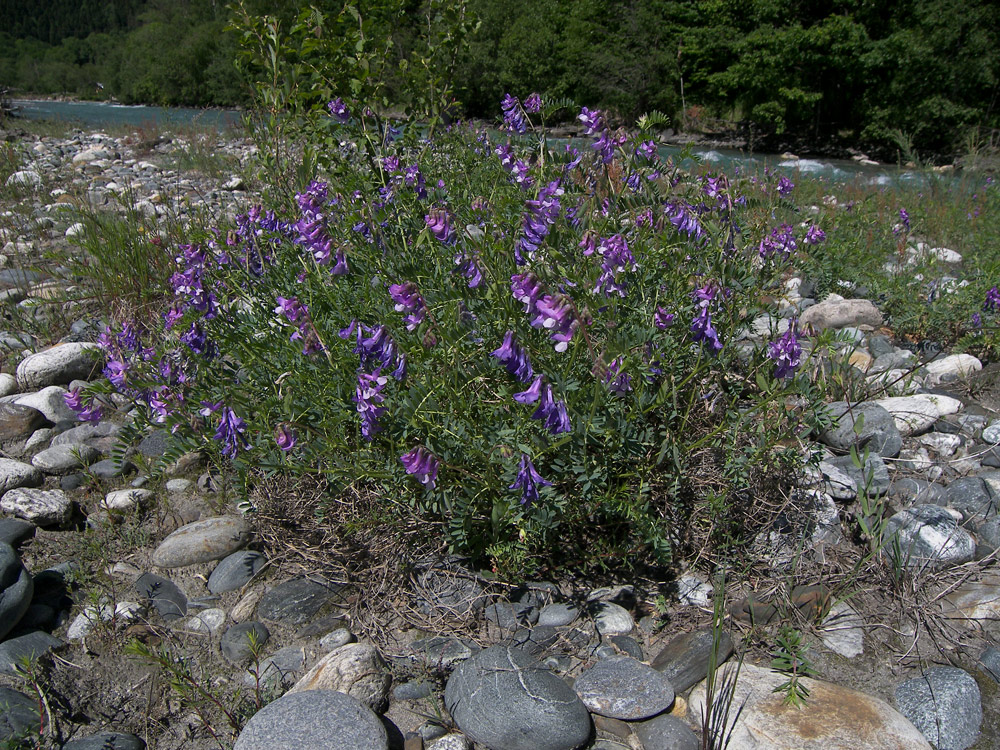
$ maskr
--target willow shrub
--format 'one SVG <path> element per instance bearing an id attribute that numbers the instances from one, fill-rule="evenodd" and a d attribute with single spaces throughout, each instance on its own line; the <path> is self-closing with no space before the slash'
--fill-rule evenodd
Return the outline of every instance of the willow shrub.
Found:
<path id="1" fill-rule="evenodd" d="M 816 394 L 795 374 L 803 355 L 795 330 L 751 343 L 746 334 L 777 293 L 797 246 L 822 241 L 820 228 L 775 223 L 774 215 L 793 215 L 787 179 L 760 178 L 737 185 L 723 176 L 695 177 L 659 156 L 646 119 L 635 136 L 608 130 L 600 113 L 583 109 L 587 141 L 551 146 L 540 124 L 547 112 L 535 94 L 522 103 L 508 96 L 500 131 L 457 125 L 427 142 L 413 129 L 402 135 L 366 109 L 336 99 L 315 129 L 337 150 L 327 150 L 328 176 L 298 193 L 295 206 L 257 207 L 196 243 L 174 248 L 173 302 L 156 331 L 130 324 L 103 335 L 109 382 L 138 405 L 138 424 L 167 428 L 181 448 L 207 450 L 247 476 L 258 472 L 319 473 L 334 493 L 366 487 L 385 497 L 387 520 L 404 503 L 424 515 L 442 521 L 452 548 L 491 559 L 506 573 L 524 574 L 541 561 L 582 554 L 604 562 L 668 561 L 695 527 L 723 529 L 722 519 L 748 510 L 763 479 L 800 454 L 795 441 L 815 415 Z M 100 417 L 97 385 L 68 399 L 89 419 Z"/>

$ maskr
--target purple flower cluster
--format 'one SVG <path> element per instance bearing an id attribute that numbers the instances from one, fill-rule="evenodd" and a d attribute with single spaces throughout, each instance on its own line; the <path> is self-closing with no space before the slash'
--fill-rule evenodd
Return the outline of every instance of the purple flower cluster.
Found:
<path id="1" fill-rule="evenodd" d="M 434 490 L 439 467 L 439 459 L 422 446 L 418 446 L 400 457 L 400 461 L 404 466 L 406 473 L 414 476 L 428 489 Z"/>
<path id="2" fill-rule="evenodd" d="M 724 347 L 712 322 L 710 306 L 717 293 L 717 289 L 711 282 L 693 292 L 698 311 L 695 316 L 690 329 L 694 335 L 694 341 L 704 341 L 708 343 L 713 353 L 718 353 Z"/>
<path id="3" fill-rule="evenodd" d="M 563 295 L 554 295 L 544 294 L 541 286 L 534 274 L 526 273 L 511 276 L 511 288 L 514 297 L 525 305 L 525 312 L 532 317 L 530 324 L 536 328 L 541 328 L 551 331 L 550 338 L 556 342 L 554 349 L 559 352 L 565 352 L 572 337 L 579 324 L 573 313 L 572 304 L 568 298 Z"/>
<path id="4" fill-rule="evenodd" d="M 356 393 L 353 399 L 357 406 L 357 411 L 361 419 L 363 437 L 370 441 L 381 428 L 378 423 L 378 419 L 388 410 L 381 405 L 384 401 L 384 396 L 381 391 L 389 379 L 379 374 L 381 370 L 377 369 L 372 373 L 359 372 Z"/>
<path id="5" fill-rule="evenodd" d="M 295 195 L 300 211 L 300 219 L 293 225 L 297 234 L 294 241 L 308 250 L 317 264 L 321 266 L 330 265 L 332 256 L 333 264 L 330 272 L 335 275 L 344 275 L 349 271 L 343 248 L 337 247 L 334 255 L 334 241 L 327 231 L 328 209 L 331 204 L 327 199 L 327 184 L 313 180 L 304 192 Z"/>
<path id="6" fill-rule="evenodd" d="M 283 423 L 275 427 L 274 434 L 275 441 L 279 449 L 287 453 L 294 449 L 297 443 L 297 434 L 288 423 Z"/>
<path id="7" fill-rule="evenodd" d="M 634 257 L 629 248 L 626 240 L 622 235 L 618 234 L 602 240 L 595 250 L 601 256 L 601 273 L 593 291 L 594 295 L 602 293 L 607 297 L 615 293 L 624 298 L 625 294 L 625 283 L 620 275 L 637 267 Z"/>
<path id="8" fill-rule="evenodd" d="M 291 334 L 290 341 L 304 341 L 303 354 L 308 355 L 322 351 L 324 348 L 315 331 L 307 306 L 301 303 L 295 298 L 286 298 L 278 296 L 277 300 L 278 304 L 273 313 L 283 315 L 291 323 L 296 325 L 296 331 Z"/>
<path id="9" fill-rule="evenodd" d="M 222 443 L 222 455 L 233 458 L 240 448 L 249 449 L 249 440 L 245 437 L 246 425 L 244 420 L 237 416 L 231 407 L 222 407 L 219 423 L 213 438 Z"/>
<path id="10" fill-rule="evenodd" d="M 782 336 L 769 344 L 768 357 L 776 363 L 774 376 L 779 379 L 792 377 L 801 360 L 802 349 L 795 331 L 794 321 Z"/>
<path id="11" fill-rule="evenodd" d="M 820 244 L 826 240 L 825 232 L 817 225 L 813 224 L 808 229 L 803 240 L 804 244 L 811 245 Z"/>
<path id="12" fill-rule="evenodd" d="M 342 123 L 346 123 L 350 118 L 350 112 L 341 98 L 338 97 L 328 103 L 327 108 L 331 115 L 337 120 Z"/>
<path id="13" fill-rule="evenodd" d="M 555 399 L 551 385 L 543 382 L 543 376 L 538 375 L 529 388 L 513 395 L 514 400 L 523 404 L 532 404 L 539 401 L 539 405 L 532 415 L 532 419 L 542 420 L 544 426 L 554 435 L 571 431 L 571 425 L 565 401 Z"/>
<path id="14" fill-rule="evenodd" d="M 168 330 L 174 322 L 182 316 L 185 310 L 193 309 L 208 320 L 216 316 L 218 309 L 215 295 L 205 288 L 204 282 L 207 260 L 204 250 L 198 245 L 179 245 L 181 253 L 174 260 L 182 269 L 172 274 L 170 281 L 175 299 L 175 303 L 172 314 L 168 314 L 167 323 Z"/>
<path id="15" fill-rule="evenodd" d="M 1000 292 L 997 285 L 994 285 L 986 294 L 984 299 L 983 310 L 987 312 L 997 312 L 1000 308 Z"/>
<path id="16" fill-rule="evenodd" d="M 553 483 L 542 478 L 527 455 L 522 453 L 519 470 L 515 480 L 508 488 L 522 490 L 521 504 L 527 506 L 539 500 L 538 487 L 551 486 Z"/>
<path id="17" fill-rule="evenodd" d="M 398 312 L 405 313 L 404 322 L 408 331 L 414 331 L 426 317 L 427 307 L 416 285 L 412 281 L 407 281 L 402 284 L 394 284 L 389 286 L 389 292 L 394 302 L 394 309 Z"/>
<path id="18" fill-rule="evenodd" d="M 667 312 L 664 308 L 658 306 L 654 314 L 653 321 L 655 326 L 660 329 L 663 330 L 671 326 L 676 318 L 675 314 Z"/>
<path id="19" fill-rule="evenodd" d="M 521 234 L 515 246 L 515 261 L 517 265 L 524 265 L 538 249 L 544 239 L 549 233 L 552 226 L 559 217 L 561 209 L 560 198 L 565 192 L 557 179 L 541 188 L 537 200 L 527 200 L 526 205 L 526 212 L 523 217 Z"/>
<path id="20" fill-rule="evenodd" d="M 621 371 L 624 363 L 624 357 L 620 356 L 611 362 L 605 370 L 603 377 L 604 382 L 608 384 L 609 390 L 618 395 L 624 395 L 632 391 L 632 379 L 630 374 Z"/>
<path id="21" fill-rule="evenodd" d="M 791 193 L 795 186 L 786 176 L 783 175 L 779 177 L 776 189 L 779 195 L 786 196 Z"/>
<path id="22" fill-rule="evenodd" d="M 101 407 L 92 399 L 85 401 L 82 393 L 79 388 L 74 388 L 65 393 L 63 397 L 65 404 L 76 413 L 79 421 L 86 422 L 96 423 L 100 421 L 103 415 Z"/>
<path id="23" fill-rule="evenodd" d="M 601 159 L 602 163 L 607 164 L 613 160 L 615 148 L 624 144 L 627 139 L 625 133 L 620 133 L 616 136 L 612 135 L 605 122 L 603 114 L 598 110 L 590 110 L 586 107 L 582 107 L 578 120 L 585 126 L 585 135 L 598 135 L 597 140 L 592 144 L 592 148 L 597 152 Z"/>
<path id="24" fill-rule="evenodd" d="M 779 227 L 773 229 L 770 234 L 761 240 L 758 251 L 761 258 L 765 259 L 779 254 L 782 260 L 787 260 L 792 253 L 797 249 L 797 244 L 791 225 L 784 224 Z"/>
<path id="25" fill-rule="evenodd" d="M 355 335 L 355 346 L 352 351 L 359 356 L 361 369 L 371 369 L 394 368 L 391 374 L 398 381 L 402 381 L 406 374 L 406 355 L 400 353 L 386 326 L 382 325 L 374 328 L 359 323 L 355 320 L 346 328 L 339 331 L 338 336 L 342 339 L 347 339 Z"/>
<path id="26" fill-rule="evenodd" d="M 668 202 L 665 206 L 665 213 L 668 217 L 671 223 L 679 233 L 687 234 L 689 238 L 693 238 L 697 239 L 702 237 L 704 233 L 697 213 L 693 207 L 683 202 L 678 202 L 672 203 Z"/>
<path id="27" fill-rule="evenodd" d="M 425 216 L 425 223 L 433 236 L 439 241 L 447 245 L 453 244 L 455 239 L 453 230 L 451 224 L 451 218 L 448 212 L 443 209 L 432 209 L 429 214 Z"/>
<path id="28" fill-rule="evenodd" d="M 490 354 L 495 357 L 504 365 L 508 372 L 523 382 L 528 382 L 533 376 L 533 369 L 527 354 L 524 350 L 514 339 L 514 332 L 507 330 L 502 345 Z"/>
<path id="29" fill-rule="evenodd" d="M 477 255 L 474 253 L 464 251 L 455 255 L 454 260 L 458 273 L 467 279 L 467 287 L 473 289 L 478 287 L 482 281 L 482 274 L 479 267 Z"/>
<path id="30" fill-rule="evenodd" d="M 526 124 L 523 110 L 518 99 L 506 93 L 501 103 L 501 107 L 504 121 L 510 130 L 519 134 L 524 134 L 526 131 Z"/>
<path id="31" fill-rule="evenodd" d="M 541 111 L 542 103 L 540 93 L 534 92 L 527 97 L 524 102 L 524 110 L 529 113 L 536 114 Z"/>

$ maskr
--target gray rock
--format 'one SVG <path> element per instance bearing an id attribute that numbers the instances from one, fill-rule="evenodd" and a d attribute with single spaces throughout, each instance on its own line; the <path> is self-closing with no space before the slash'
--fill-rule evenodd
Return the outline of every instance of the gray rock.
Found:
<path id="1" fill-rule="evenodd" d="M 53 424 L 76 421 L 78 415 L 66 405 L 64 397 L 68 391 L 64 388 L 59 386 L 48 386 L 34 393 L 5 397 L 9 402 L 30 407 L 39 411 Z"/>
<path id="2" fill-rule="evenodd" d="M 995 682 L 1000 683 L 1000 650 L 992 646 L 988 646 L 982 653 L 979 658 L 979 663 L 983 669 Z"/>
<path id="3" fill-rule="evenodd" d="M 0 674 L 16 675 L 16 668 L 25 657 L 33 662 L 43 655 L 63 645 L 62 641 L 42 631 L 34 631 L 0 643 Z"/>
<path id="4" fill-rule="evenodd" d="M 596 629 L 602 636 L 621 635 L 630 633 L 634 629 L 635 623 L 631 615 L 625 608 L 611 602 L 601 601 L 596 601 L 588 604 L 588 610 L 594 618 Z"/>
<path id="5" fill-rule="evenodd" d="M 580 612 L 578 607 L 571 603 L 556 602 L 543 607 L 539 613 L 537 624 L 545 626 L 564 626 L 569 625 L 575 621 L 579 616 Z"/>
<path id="6" fill-rule="evenodd" d="M 12 489 L 24 487 L 39 487 L 43 481 L 42 472 L 29 464 L 0 457 L 0 496 Z"/>
<path id="7" fill-rule="evenodd" d="M 61 445 L 52 446 L 39 452 L 31 460 L 31 464 L 47 474 L 66 474 L 93 463 L 99 456 L 98 451 L 86 444 L 78 443 L 77 444 Z"/>
<path id="8" fill-rule="evenodd" d="M 891 482 L 888 493 L 889 497 L 899 499 L 914 504 L 939 504 L 944 495 L 945 489 L 940 485 L 928 482 L 926 480 L 904 477 Z"/>
<path id="9" fill-rule="evenodd" d="M 38 700 L 6 687 L 0 687 L 0 742 L 20 737 L 30 732 L 38 732 L 40 719 L 38 708 Z"/>
<path id="10" fill-rule="evenodd" d="M 44 277 L 39 273 L 34 271 L 16 268 L 0 269 L 0 286 L 5 286 L 26 287 L 36 282 L 43 280 Z"/>
<path id="11" fill-rule="evenodd" d="M 426 613 L 434 613 L 451 618 L 463 618 L 482 612 L 487 603 L 487 599 L 484 588 L 462 566 L 460 560 L 446 560 L 418 573 L 416 577 L 416 591 L 420 608 Z"/>
<path id="12" fill-rule="evenodd" d="M 608 642 L 621 652 L 640 661 L 644 661 L 644 654 L 641 646 L 635 639 L 630 636 L 624 635 L 615 635 L 608 638 Z"/>
<path id="13" fill-rule="evenodd" d="M 319 642 L 320 647 L 327 650 L 332 650 L 344 645 L 355 642 L 357 640 L 353 633 L 345 627 L 340 627 L 323 636 Z"/>
<path id="14" fill-rule="evenodd" d="M 850 477 L 859 491 L 865 488 L 869 497 L 879 497 L 886 494 L 890 485 L 888 469 L 880 455 L 870 452 L 861 469 L 855 465 L 851 456 L 842 456 L 830 459 L 828 463 Z"/>
<path id="15" fill-rule="evenodd" d="M 262 596 L 257 608 L 258 616 L 265 620 L 280 622 L 290 625 L 301 625 L 318 613 L 329 600 L 339 591 L 339 587 L 330 584 L 303 578 L 294 578 L 270 589 Z"/>
<path id="16" fill-rule="evenodd" d="M 934 505 L 917 505 L 894 514 L 885 525 L 884 536 L 887 541 L 884 551 L 894 561 L 912 570 L 919 570 L 963 563 L 972 559 L 975 549 L 975 542 L 967 531 L 958 527 L 958 520 L 947 509 Z"/>
<path id="17" fill-rule="evenodd" d="M 478 645 L 471 641 L 445 636 L 435 636 L 427 638 L 415 640 L 409 644 L 410 651 L 424 664 L 431 667 L 446 668 L 470 658 L 481 649 Z"/>
<path id="18" fill-rule="evenodd" d="M 483 651 L 458 666 L 449 678 L 445 692 L 445 705 L 458 726 L 468 737 L 492 750 L 575 750 L 588 741 L 591 733 L 591 722 L 586 708 L 571 688 L 561 679 L 542 667 L 524 651 L 512 647 L 494 646 Z"/>
<path id="19" fill-rule="evenodd" d="M 76 739 L 64 744 L 62 750 L 145 750 L 146 746 L 145 742 L 136 735 L 116 732 L 103 732 L 84 738 Z"/>
<path id="20" fill-rule="evenodd" d="M 988 520 L 979 526 L 976 530 L 977 537 L 980 543 L 987 545 L 993 549 L 1000 549 L 1000 516 L 996 516 Z"/>
<path id="21" fill-rule="evenodd" d="M 978 737 L 983 718 L 980 691 L 975 679 L 965 671 L 954 667 L 936 667 L 927 670 L 922 676 L 905 681 L 896 688 L 894 698 L 900 712 L 910 720 L 930 742 L 942 750 L 964 750 L 974 744 Z"/>
<path id="22" fill-rule="evenodd" d="M 945 489 L 944 498 L 944 504 L 961 512 L 964 522 L 975 521 L 980 522 L 996 515 L 1000 507 L 1000 499 L 989 484 L 980 477 L 964 477 L 953 480 Z"/>
<path id="23" fill-rule="evenodd" d="M 100 370 L 99 358 L 101 349 L 95 344 L 83 342 L 61 344 L 27 357 L 18 364 L 16 376 L 20 388 L 24 391 L 35 390 L 54 385 L 65 385 L 76 379 L 88 379 L 94 373 Z"/>
<path id="24" fill-rule="evenodd" d="M 140 454 L 148 458 L 156 458 L 165 454 L 169 445 L 167 433 L 161 430 L 152 433 L 147 436 L 138 444 L 137 449 Z"/>
<path id="25" fill-rule="evenodd" d="M 472 750 L 473 746 L 471 742 L 463 735 L 459 734 L 449 734 L 435 740 L 428 746 L 427 750 Z"/>
<path id="26" fill-rule="evenodd" d="M 89 468 L 89 472 L 100 479 L 111 479 L 118 478 L 135 471 L 135 466 L 130 461 L 126 460 L 119 461 L 115 459 L 104 459 L 91 464 Z"/>
<path id="27" fill-rule="evenodd" d="M 5 182 L 5 187 L 21 187 L 33 190 L 40 190 L 42 186 L 42 178 L 40 174 L 33 170 L 18 170 L 9 175 Z"/>
<path id="28" fill-rule="evenodd" d="M 0 543 L 0 639 L 7 635 L 19 622 L 30 605 L 34 591 L 33 579 L 25 568 L 13 547 L 7 544 Z"/>
<path id="29" fill-rule="evenodd" d="M 0 498 L 0 510 L 31 522 L 38 526 L 64 525 L 71 519 L 73 511 L 73 503 L 63 490 L 48 490 L 19 488 L 7 491 Z"/>
<path id="30" fill-rule="evenodd" d="M 213 571 L 208 580 L 208 589 L 215 594 L 219 594 L 241 588 L 249 582 L 261 569 L 267 560 L 258 552 L 247 550 L 240 550 L 224 558 Z"/>
<path id="31" fill-rule="evenodd" d="M 652 661 L 651 666 L 662 673 L 678 693 L 685 691 L 707 676 L 714 638 L 712 629 L 701 629 L 686 633 L 671 639 Z M 716 666 L 722 665 L 733 653 L 734 647 L 731 637 L 723 630 L 719 635 L 717 649 Z"/>
<path id="32" fill-rule="evenodd" d="M 119 512 L 126 512 L 136 508 L 140 508 L 149 502 L 153 495 L 152 490 L 131 488 L 118 490 L 107 493 L 105 497 L 101 502 L 101 507 L 108 510 Z"/>
<path id="33" fill-rule="evenodd" d="M 52 440 L 52 445 L 58 445 L 78 443 L 84 443 L 97 450 L 101 453 L 110 453 L 122 429 L 116 424 L 109 421 L 103 421 L 96 424 L 86 423 L 75 426 L 55 436 Z"/>
<path id="34" fill-rule="evenodd" d="M 246 545 L 249 540 L 249 531 L 243 518 L 236 516 L 219 516 L 188 524 L 171 533 L 158 547 L 151 556 L 154 565 L 165 568 L 177 568 L 223 558 Z"/>
<path id="35" fill-rule="evenodd" d="M 629 656 L 619 656 L 600 661 L 582 673 L 574 682 L 574 689 L 589 711 L 603 716 L 631 721 L 649 718 L 669 709 L 674 700 L 674 691 L 669 681 L 661 672 Z"/>
<path id="36" fill-rule="evenodd" d="M 680 719 L 670 714 L 661 715 L 634 725 L 634 730 L 642 744 L 643 750 L 699 750 L 701 746 L 700 738 Z"/>
<path id="37" fill-rule="evenodd" d="M 419 700 L 430 696 L 433 691 L 433 686 L 430 682 L 423 680 L 412 680 L 396 686 L 393 691 L 393 697 L 397 700 Z"/>
<path id="38" fill-rule="evenodd" d="M 902 437 L 891 414 L 885 408 L 874 403 L 865 403 L 850 405 L 844 401 L 831 403 L 828 408 L 836 426 L 819 434 L 819 440 L 837 451 L 847 453 L 853 445 L 860 449 L 869 446 L 871 451 L 883 457 L 895 457 L 902 448 Z M 862 422 L 859 432 L 855 430 L 858 420 Z"/>
<path id="39" fill-rule="evenodd" d="M 828 328 L 843 328 L 851 326 L 867 325 L 876 328 L 881 327 L 883 323 L 882 315 L 878 309 L 871 301 L 863 299 L 843 299 L 829 298 L 808 308 L 800 317 L 800 323 L 803 327 L 808 325 L 818 330 L 824 330 Z"/>
<path id="40" fill-rule="evenodd" d="M 991 445 L 1000 444 L 1000 421 L 996 421 L 991 423 L 982 430 L 982 437 L 983 441 Z"/>
<path id="41" fill-rule="evenodd" d="M 249 687 L 261 686 L 266 691 L 289 687 L 295 680 L 295 676 L 303 671 L 305 664 L 305 653 L 303 647 L 289 646 L 281 649 L 272 655 L 260 661 L 258 665 L 249 667 L 243 674 L 243 684 Z"/>
<path id="42" fill-rule="evenodd" d="M 0 517 L 0 543 L 4 543 L 16 548 L 21 544 L 34 536 L 37 528 L 33 523 L 21 519 Z"/>
<path id="43" fill-rule="evenodd" d="M 147 572 L 135 581 L 134 588 L 143 598 L 148 600 L 164 620 L 169 621 L 177 619 L 187 614 L 187 598 L 177 585 L 166 579 Z"/>
<path id="44" fill-rule="evenodd" d="M 386 731 L 378 717 L 372 711 L 350 696 L 327 690 L 315 690 L 286 695 L 269 704 L 251 718 L 235 743 L 234 750 L 276 750 L 280 748 L 322 748 L 326 750 L 388 750 L 388 739 Z"/>
<path id="45" fill-rule="evenodd" d="M 504 630 L 511 631 L 517 630 L 519 627 L 531 625 L 538 621 L 539 614 L 537 609 L 531 605 L 518 602 L 499 601 L 484 608 L 484 615 L 486 619 Z"/>
<path id="46" fill-rule="evenodd" d="M 262 647 L 269 640 L 270 632 L 264 624 L 256 621 L 248 621 L 230 627 L 222 636 L 220 646 L 223 655 L 231 662 L 235 664 L 242 664 L 252 658 L 251 633 L 255 639 L 258 647 Z"/>
<path id="47" fill-rule="evenodd" d="M 840 500 L 851 500 L 857 496 L 857 484 L 851 476 L 829 461 L 821 461 L 818 466 L 826 482 L 824 486 L 825 491 L 834 498 Z"/>

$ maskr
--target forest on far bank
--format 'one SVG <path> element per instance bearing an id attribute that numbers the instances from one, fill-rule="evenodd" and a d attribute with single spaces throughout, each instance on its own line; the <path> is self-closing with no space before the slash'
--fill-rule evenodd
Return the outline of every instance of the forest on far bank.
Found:
<path id="1" fill-rule="evenodd" d="M 840 0 L 823 3 L 794 0 L 358 0 L 353 3 L 372 34 L 392 40 L 386 67 L 389 101 L 402 108 L 415 93 L 405 62 L 425 51 L 429 38 L 456 40 L 440 32 L 441 24 L 458 17 L 466 30 L 449 74 L 458 112 L 466 116 L 495 118 L 504 93 L 524 96 L 533 91 L 609 110 L 625 123 L 652 109 L 665 113 L 676 129 L 697 131 L 741 125 L 758 133 L 853 144 L 884 151 L 904 140 L 921 153 L 959 153 L 997 142 L 1000 124 L 1000 5 L 990 0 Z M 229 30 L 232 8 L 221 0 L 0 0 L 0 85 L 20 94 L 68 94 L 79 97 L 165 105 L 232 106 L 250 102 L 249 88 L 235 64 L 240 38 Z M 242 0 L 250 14 L 278 16 L 286 29 L 311 4 L 330 16 L 344 11 L 345 3 L 335 0 Z"/>

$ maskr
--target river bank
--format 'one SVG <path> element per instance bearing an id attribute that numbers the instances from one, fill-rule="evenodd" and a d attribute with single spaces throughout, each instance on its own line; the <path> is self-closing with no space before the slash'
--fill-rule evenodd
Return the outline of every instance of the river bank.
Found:
<path id="1" fill-rule="evenodd" d="M 794 315 L 818 333 L 837 331 L 842 341 L 823 359 L 873 390 L 859 403 L 830 405 L 844 417 L 840 426 L 808 440 L 818 461 L 791 486 L 781 522 L 756 541 L 756 566 L 732 572 L 724 587 L 696 565 L 663 579 L 632 578 L 532 580 L 509 586 L 465 559 L 440 554 L 416 536 L 399 549 L 347 550 L 364 564 L 347 568 L 335 555 L 345 542 L 317 520 L 305 489 L 264 482 L 248 493 L 199 453 L 173 455 L 162 432 L 143 433 L 124 457 L 112 447 L 129 430 L 131 403 L 110 396 L 97 423 L 80 423 L 65 399 L 75 388 L 104 378 L 91 352 L 112 312 L 88 294 L 85 276 L 67 272 L 102 247 L 91 218 L 136 215 L 143 234 L 171 263 L 181 229 L 206 219 L 225 227 L 260 198 L 243 169 L 253 154 L 248 142 L 215 136 L 200 146 L 183 137 L 146 140 L 87 131 L 67 137 L 40 136 L 16 142 L 20 161 L 3 176 L 5 199 L 0 234 L 7 322 L 0 416 L 0 529 L 5 633 L 0 644 L 0 683 L 10 687 L 0 729 L 41 727 L 45 743 L 74 750 L 98 747 L 114 732 L 118 746 L 167 750 L 274 746 L 384 748 L 525 750 L 696 748 L 710 661 L 743 660 L 740 694 L 748 699 L 732 748 L 751 747 L 765 736 L 770 747 L 930 747 L 993 748 L 1000 728 L 995 581 L 1000 475 L 997 367 L 962 353 L 921 359 L 893 333 L 883 301 L 854 290 L 816 300 L 804 275 L 791 275 L 772 315 L 756 322 L 749 346 L 762 345 Z M 819 680 L 805 679 L 812 696 L 799 708 L 782 704 L 769 651 L 782 627 L 800 629 Z M 898 262 L 908 275 L 930 254 L 927 283 L 960 282 L 966 249 L 929 237 L 904 248 Z M 858 536 L 856 524 L 877 503 L 884 531 L 899 530 L 906 554 L 885 567 Z M 830 201 L 802 206 L 838 218 L 854 209 L 828 185 Z M 19 655 L 42 654 L 28 680 L 13 672 Z M 715 596 L 724 602 L 723 634 L 713 634 Z M 30 695 L 37 685 L 48 703 L 41 715 Z M 860 446 L 860 469 L 848 453 Z"/>

